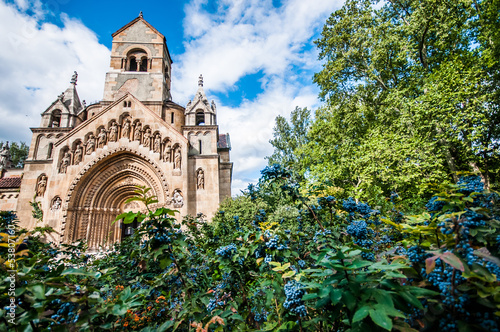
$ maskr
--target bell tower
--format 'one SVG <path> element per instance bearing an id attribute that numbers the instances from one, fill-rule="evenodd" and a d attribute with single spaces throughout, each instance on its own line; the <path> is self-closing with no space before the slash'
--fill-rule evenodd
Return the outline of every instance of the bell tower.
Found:
<path id="1" fill-rule="evenodd" d="M 145 20 L 141 12 L 139 16 L 113 34 L 110 68 L 106 76 L 103 101 L 111 103 L 129 92 L 141 101 L 149 105 L 161 104 L 172 99 L 170 91 L 171 83 L 171 67 L 172 61 L 166 43 L 165 37 Z"/>

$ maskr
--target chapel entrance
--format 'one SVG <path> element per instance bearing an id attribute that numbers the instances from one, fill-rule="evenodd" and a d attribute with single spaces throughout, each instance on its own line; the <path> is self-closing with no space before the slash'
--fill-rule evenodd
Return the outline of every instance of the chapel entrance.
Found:
<path id="1" fill-rule="evenodd" d="M 67 211 L 66 226 L 64 238 L 65 242 L 72 242 L 86 238 L 89 249 L 93 251 L 102 247 L 106 249 L 115 242 L 121 241 L 125 237 L 130 236 L 133 232 L 134 224 L 123 225 L 120 221 L 114 222 L 116 216 L 124 212 L 145 210 L 145 205 L 141 202 L 135 201 L 126 203 L 127 199 L 135 196 L 134 192 L 139 185 L 151 188 L 150 193 L 158 198 L 159 202 L 164 202 L 168 195 L 168 191 L 160 173 L 149 161 L 134 153 L 121 151 L 102 160 L 87 171 L 79 181 L 70 197 Z"/>

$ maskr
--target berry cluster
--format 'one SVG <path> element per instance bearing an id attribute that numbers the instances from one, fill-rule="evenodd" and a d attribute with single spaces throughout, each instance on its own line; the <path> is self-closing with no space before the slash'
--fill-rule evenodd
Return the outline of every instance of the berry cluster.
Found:
<path id="1" fill-rule="evenodd" d="M 230 259 L 237 252 L 237 248 L 235 244 L 233 243 L 223 247 L 218 247 L 220 248 L 216 249 L 216 254 L 224 258 L 226 258 Z"/>
<path id="2" fill-rule="evenodd" d="M 302 300 L 303 295 L 304 297 L 305 292 L 303 288 L 305 286 L 293 280 L 285 284 L 284 288 L 286 299 L 283 305 L 287 309 L 293 314 L 298 316 L 303 317 L 307 315 L 307 311 L 303 301 Z"/>

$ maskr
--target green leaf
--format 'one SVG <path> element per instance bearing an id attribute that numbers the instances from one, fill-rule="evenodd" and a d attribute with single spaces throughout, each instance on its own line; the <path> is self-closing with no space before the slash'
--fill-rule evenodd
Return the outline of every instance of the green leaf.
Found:
<path id="1" fill-rule="evenodd" d="M 45 299 L 45 285 L 41 284 L 34 284 L 36 285 L 31 285 L 29 288 L 32 292 L 35 297 L 36 298 L 41 300 Z"/>
<path id="2" fill-rule="evenodd" d="M 392 327 L 392 321 L 386 313 L 380 310 L 376 310 L 370 309 L 369 314 L 374 323 L 383 328 L 389 331 L 391 331 Z"/>
<path id="3" fill-rule="evenodd" d="M 368 316 L 370 308 L 369 306 L 363 306 L 356 311 L 353 317 L 353 318 L 352 322 L 355 323 L 364 319 L 364 318 Z"/>

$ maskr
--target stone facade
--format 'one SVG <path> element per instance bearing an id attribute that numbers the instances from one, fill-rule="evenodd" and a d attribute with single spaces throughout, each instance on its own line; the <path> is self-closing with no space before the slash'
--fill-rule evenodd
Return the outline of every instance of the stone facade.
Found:
<path id="1" fill-rule="evenodd" d="M 86 238 L 91 249 L 119 240 L 129 232 L 118 223 L 112 224 L 116 216 L 122 212 L 145 209 L 138 202 L 124 203 L 132 196 L 137 185 L 149 187 L 158 200 L 158 205 L 181 211 L 177 217 L 202 213 L 211 219 L 221 200 L 231 195 L 232 164 L 229 157 L 230 143 L 228 134 L 219 135 L 214 102 L 209 103 L 203 89 L 203 79 L 200 74 L 197 93 L 185 108 L 173 102 L 170 94 L 171 60 L 164 36 L 151 26 L 141 15 L 113 34 L 110 69 L 106 75 L 103 100 L 88 106 L 81 102 L 77 93 L 77 72 L 73 75 L 69 88 L 54 101 L 42 115 L 40 128 L 32 128 L 33 135 L 28 158 L 25 164 L 16 211 L 23 227 L 34 228 L 36 221 L 32 218 L 30 202 L 34 199 L 40 203 L 44 214 L 44 222 L 60 233 L 60 241 L 69 242 Z"/>

